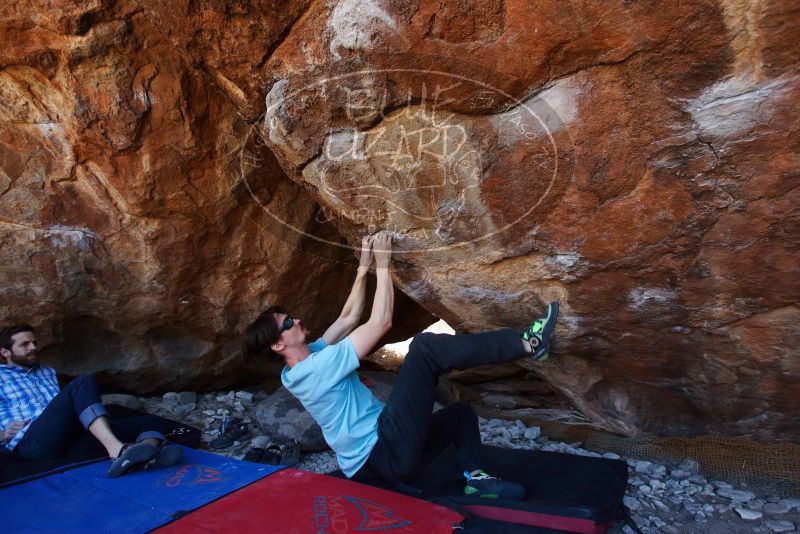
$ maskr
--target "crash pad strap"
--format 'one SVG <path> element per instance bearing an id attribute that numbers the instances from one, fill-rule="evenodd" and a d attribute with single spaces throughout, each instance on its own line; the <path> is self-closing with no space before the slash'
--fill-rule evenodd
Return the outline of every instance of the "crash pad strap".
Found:
<path id="1" fill-rule="evenodd" d="M 31 481 L 49 476 L 77 468 L 83 466 L 103 461 L 103 458 L 92 458 L 58 466 L 51 469 L 19 478 L 0 484 L 0 490 L 10 487 L 30 482 Z"/>
<path id="2" fill-rule="evenodd" d="M 510 523 L 537 526 L 569 532 L 585 534 L 603 534 L 611 525 L 599 525 L 591 520 L 554 514 L 550 514 L 509 508 L 504 508 L 488 505 L 460 505 L 464 510 L 481 517 Z"/>

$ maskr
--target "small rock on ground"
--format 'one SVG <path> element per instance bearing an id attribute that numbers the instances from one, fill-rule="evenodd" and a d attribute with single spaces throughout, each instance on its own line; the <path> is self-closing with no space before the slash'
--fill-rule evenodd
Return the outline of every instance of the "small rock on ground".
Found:
<path id="1" fill-rule="evenodd" d="M 760 519 L 764 516 L 761 512 L 748 509 L 744 508 L 736 508 L 735 510 L 739 515 L 742 519 L 751 520 L 755 520 Z"/>
<path id="2" fill-rule="evenodd" d="M 782 521 L 768 520 L 763 523 L 773 532 L 791 532 L 795 530 L 795 526 L 792 522 L 788 521 Z"/>

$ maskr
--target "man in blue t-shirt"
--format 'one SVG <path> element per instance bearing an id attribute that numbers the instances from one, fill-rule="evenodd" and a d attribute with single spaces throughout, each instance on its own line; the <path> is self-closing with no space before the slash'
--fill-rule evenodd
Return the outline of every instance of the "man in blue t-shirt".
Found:
<path id="1" fill-rule="evenodd" d="M 464 490 L 466 495 L 520 500 L 525 494 L 521 485 L 492 477 L 480 469 L 479 451 L 481 442 L 476 414 L 468 404 L 456 403 L 432 413 L 438 376 L 455 368 L 464 369 L 492 363 L 501 363 L 528 356 L 542 361 L 549 356 L 549 345 L 558 313 L 558 302 L 549 303 L 546 313 L 522 332 L 510 329 L 467 335 L 442 335 L 423 333 L 414 337 L 393 389 L 385 405 L 378 401 L 357 375 L 360 359 L 371 353 L 377 343 L 391 328 L 394 290 L 389 269 L 391 258 L 391 239 L 388 233 L 380 232 L 374 236 L 364 238 L 356 280 L 340 316 L 317 341 L 307 344 L 307 331 L 300 320 L 278 306 L 269 307 L 245 330 L 247 353 L 280 357 L 286 364 L 281 374 L 282 383 L 302 404 L 320 426 L 326 441 L 336 454 L 341 469 L 347 477 L 362 480 L 378 478 L 391 482 L 403 480 L 451 444 L 455 445 L 467 480 Z M 377 285 L 369 320 L 358 326 L 364 305 L 366 280 L 373 258 L 376 265 Z"/>

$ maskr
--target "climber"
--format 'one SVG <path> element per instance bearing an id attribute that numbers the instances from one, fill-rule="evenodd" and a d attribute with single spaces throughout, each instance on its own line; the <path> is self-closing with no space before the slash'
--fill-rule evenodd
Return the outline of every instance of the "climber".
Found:
<path id="1" fill-rule="evenodd" d="M 492 477 L 481 470 L 478 452 L 481 444 L 477 416 L 470 406 L 459 402 L 432 413 L 438 376 L 454 368 L 463 369 L 527 357 L 542 361 L 549 356 L 550 341 L 558 314 L 558 302 L 549 303 L 546 313 L 522 332 L 510 329 L 467 335 L 421 333 L 415 336 L 386 404 L 381 403 L 359 379 L 356 372 L 360 360 L 372 352 L 376 344 L 391 328 L 394 290 L 389 270 L 391 257 L 391 237 L 381 232 L 364 238 L 355 283 L 340 316 L 320 339 L 306 345 L 307 331 L 300 320 L 278 305 L 267 309 L 244 331 L 247 354 L 278 358 L 285 363 L 281 376 L 282 383 L 303 405 L 321 427 L 326 441 L 336 454 L 338 462 L 345 476 L 356 480 L 398 482 L 409 476 L 452 443 L 456 446 L 466 481 L 464 493 L 471 496 L 510 499 L 523 499 L 524 489 L 521 485 Z M 376 265 L 377 286 L 369 319 L 356 328 L 364 305 L 364 285 L 373 257 Z"/>
<path id="2" fill-rule="evenodd" d="M 142 432 L 133 443 L 122 443 L 112 431 L 105 407 L 101 402 L 95 378 L 88 376 L 78 376 L 62 389 L 60 389 L 54 368 L 39 365 L 35 330 L 29 324 L 19 324 L 0 330 L 0 354 L 4 363 L 0 365 L 0 446 L 25 460 L 38 461 L 64 457 L 77 436 L 80 424 L 101 443 L 113 461 L 108 473 L 109 477 L 117 477 L 139 467 L 146 468 L 172 465 L 180 460 L 182 453 L 180 446 L 169 443 L 161 433 L 153 431 Z"/>

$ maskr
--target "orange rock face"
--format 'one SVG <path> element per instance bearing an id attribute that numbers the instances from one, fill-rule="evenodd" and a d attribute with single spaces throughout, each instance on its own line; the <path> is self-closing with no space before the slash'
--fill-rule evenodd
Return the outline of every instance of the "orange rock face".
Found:
<path id="1" fill-rule="evenodd" d="M 240 332 L 264 306 L 280 301 L 317 333 L 338 315 L 355 273 L 355 259 L 348 249 L 315 252 L 312 239 L 275 222 L 276 215 L 289 225 L 342 242 L 342 237 L 320 224 L 316 201 L 288 179 L 264 146 L 244 143 L 249 127 L 226 96 L 144 17 L 139 6 L 121 3 L 112 11 L 99 2 L 42 3 L 37 12 L 20 2 L 2 8 L 0 66 L 0 293 L 2 300 L 0 323 L 31 321 L 49 346 L 43 356 L 65 374 L 95 372 L 108 386 L 141 392 L 225 386 L 260 379 L 271 369 L 246 365 L 241 356 Z M 403 336 L 432 321 L 418 306 L 406 299 L 400 302 L 409 312 Z M 256 197 L 270 209 L 262 209 L 251 197 Z"/>
<path id="2" fill-rule="evenodd" d="M 290 177 L 310 185 L 344 236 L 372 226 L 397 230 L 400 265 L 396 278 L 406 293 L 458 329 L 475 330 L 504 325 L 524 326 L 548 300 L 559 299 L 563 307 L 556 358 L 534 368 L 594 420 L 622 433 L 692 434 L 706 432 L 798 439 L 797 316 L 800 231 L 797 226 L 798 137 L 792 133 L 798 118 L 798 51 L 789 45 L 800 36 L 796 8 L 791 2 L 585 3 L 573 6 L 559 2 L 442 2 L 427 5 L 398 1 L 343 0 L 335 3 L 313 3 L 265 64 L 268 78 L 262 135 Z"/>
<path id="3" fill-rule="evenodd" d="M 126 337 L 122 345 L 150 347 L 118 373 L 159 366 L 158 339 L 185 339 L 185 361 L 207 380 L 235 354 L 230 336 L 270 296 L 307 295 L 308 310 L 322 297 L 321 286 L 344 287 L 350 275 L 307 255 L 352 262 L 342 245 L 370 229 L 387 228 L 397 232 L 396 283 L 408 296 L 461 331 L 525 325 L 553 298 L 563 303 L 557 345 L 552 361 L 530 366 L 595 421 L 621 433 L 682 435 L 713 432 L 761 438 L 800 439 L 799 330 L 800 263 L 798 102 L 800 98 L 800 8 L 792 1 L 581 2 L 356 0 L 229 3 L 211 0 L 172 3 L 143 0 L 109 9 L 99 2 L 4 14 L 3 72 L 2 197 L 5 263 L 17 271 L 4 277 L 4 292 L 38 313 L 57 313 L 91 332 L 111 330 Z"/>

